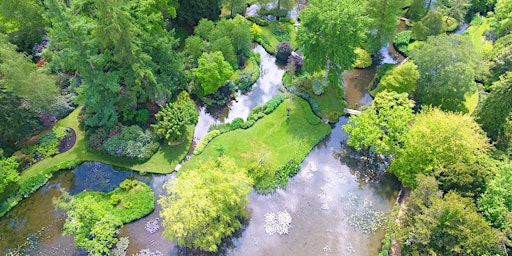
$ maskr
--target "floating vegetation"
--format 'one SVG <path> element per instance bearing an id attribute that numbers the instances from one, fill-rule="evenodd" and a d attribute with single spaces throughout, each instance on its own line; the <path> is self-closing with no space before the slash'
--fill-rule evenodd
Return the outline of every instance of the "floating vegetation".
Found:
<path id="1" fill-rule="evenodd" d="M 351 193 L 349 193 L 348 198 L 348 203 L 353 207 L 353 211 L 349 216 L 348 221 L 351 226 L 359 229 L 366 234 L 372 234 L 380 228 L 382 227 L 386 220 L 385 214 L 381 211 L 377 211 L 374 207 L 372 202 L 366 199 L 363 200 L 362 203 L 358 199 L 358 197 Z"/>
<path id="2" fill-rule="evenodd" d="M 146 231 L 151 234 L 155 233 L 160 229 L 159 218 L 154 218 L 156 219 L 151 219 L 150 221 L 146 222 L 145 227 Z"/>
<path id="3" fill-rule="evenodd" d="M 153 252 L 148 249 L 144 249 L 140 251 L 137 253 L 133 255 L 136 256 L 162 256 L 165 255 L 161 252 L 157 250 L 158 251 Z"/>
<path id="4" fill-rule="evenodd" d="M 325 253 L 329 253 L 333 250 L 328 246 L 326 246 L 323 248 L 323 252 Z"/>
<path id="5" fill-rule="evenodd" d="M 269 212 L 265 214 L 265 233 L 268 235 L 273 235 L 277 233 L 278 235 L 288 234 L 288 230 L 290 226 L 292 219 L 289 213 L 285 210 L 286 211 L 281 211 L 277 212 L 277 214 L 273 212 Z"/>
<path id="6" fill-rule="evenodd" d="M 121 237 L 116 244 L 115 248 L 111 251 L 111 255 L 114 256 L 126 256 L 126 251 L 129 245 L 129 238 L 127 237 Z"/>
<path id="7" fill-rule="evenodd" d="M 328 185 L 320 187 L 321 192 L 318 194 L 316 195 L 319 197 L 322 204 L 321 209 L 326 210 L 330 209 L 330 207 L 329 203 L 333 201 L 333 198 L 327 194 L 327 191 Z"/>

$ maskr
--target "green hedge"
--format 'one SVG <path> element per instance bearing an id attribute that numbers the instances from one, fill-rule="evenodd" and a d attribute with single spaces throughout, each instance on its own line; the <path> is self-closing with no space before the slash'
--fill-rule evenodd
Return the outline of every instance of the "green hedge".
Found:
<path id="1" fill-rule="evenodd" d="M 194 150 L 193 154 L 196 155 L 197 155 L 201 154 L 212 139 L 222 134 L 219 130 L 212 130 L 206 134 Z"/>
<path id="2" fill-rule="evenodd" d="M 408 46 L 411 42 L 412 38 L 412 31 L 410 30 L 405 30 L 407 31 L 403 31 L 395 35 L 394 41 L 394 45 L 397 50 L 401 53 L 405 55 L 409 54 L 408 53 Z"/>
<path id="3" fill-rule="evenodd" d="M 308 102 L 306 101 L 300 101 L 302 107 L 305 113 L 306 120 L 311 124 L 313 125 L 317 125 L 321 123 L 321 119 L 316 115 L 313 112 Z"/>
<path id="4" fill-rule="evenodd" d="M 267 26 L 269 25 L 269 21 L 262 19 L 258 17 L 252 16 L 247 16 L 246 19 L 260 26 Z"/>

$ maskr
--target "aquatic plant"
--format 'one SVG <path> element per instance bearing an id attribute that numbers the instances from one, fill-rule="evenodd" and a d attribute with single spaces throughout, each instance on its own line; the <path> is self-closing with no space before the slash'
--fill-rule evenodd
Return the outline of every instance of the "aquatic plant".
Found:
<path id="1" fill-rule="evenodd" d="M 273 212 L 269 212 L 265 214 L 265 233 L 270 236 L 276 234 L 276 233 L 280 235 L 287 234 L 288 234 L 288 230 L 290 226 L 292 219 L 289 213 L 285 210 L 286 211 L 281 211 L 277 212 L 277 214 Z"/>

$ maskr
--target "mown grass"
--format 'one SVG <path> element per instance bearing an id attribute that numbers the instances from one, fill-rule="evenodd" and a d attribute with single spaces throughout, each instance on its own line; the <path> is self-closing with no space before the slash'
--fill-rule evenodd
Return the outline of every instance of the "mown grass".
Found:
<path id="1" fill-rule="evenodd" d="M 292 159 L 302 161 L 305 157 L 316 144 L 330 132 L 330 126 L 326 124 L 322 123 L 315 125 L 310 124 L 306 119 L 306 115 L 300 103 L 301 99 L 295 96 L 290 95 L 274 112 L 260 120 L 252 127 L 246 130 L 241 129 L 225 133 L 213 139 L 208 145 L 199 157 L 195 156 L 185 163 L 181 170 L 184 171 L 196 168 L 202 163 L 215 158 L 219 157 L 219 148 L 223 149 L 223 155 L 233 158 L 239 167 L 247 169 L 256 161 L 264 161 L 269 169 L 275 169 L 287 163 Z M 287 118 L 287 108 L 290 108 L 290 119 Z"/>
<path id="2" fill-rule="evenodd" d="M 344 98 L 344 90 L 340 86 L 330 85 L 326 89 L 322 95 L 315 95 L 311 89 L 308 93 L 317 103 L 320 109 L 323 118 L 329 119 L 329 122 L 336 122 L 340 116 L 344 113 L 344 109 L 346 105 Z"/>
<path id="3" fill-rule="evenodd" d="M 490 25 L 488 20 L 486 17 L 482 17 L 482 24 L 476 26 L 474 25 L 469 26 L 465 32 L 462 34 L 470 36 L 471 39 L 473 43 L 474 47 L 480 51 L 483 51 L 484 43 L 485 43 L 483 39 L 486 32 L 490 29 Z"/>
<path id="4" fill-rule="evenodd" d="M 180 144 L 175 146 L 170 146 L 166 144 L 162 145 L 156 153 L 147 161 L 142 163 L 131 159 L 115 157 L 106 154 L 93 152 L 87 149 L 85 145 L 85 131 L 79 127 L 78 116 L 80 109 L 77 109 L 65 118 L 57 122 L 56 126 L 69 127 L 75 131 L 76 135 L 76 144 L 68 151 L 45 159 L 31 166 L 22 172 L 18 183 L 21 184 L 29 178 L 44 170 L 52 169 L 53 166 L 57 166 L 64 162 L 72 161 L 77 163 L 88 161 L 96 161 L 105 163 L 126 169 L 149 173 L 169 173 L 173 171 L 177 164 L 183 160 L 186 156 L 193 139 L 194 125 L 188 126 L 184 141 Z"/>

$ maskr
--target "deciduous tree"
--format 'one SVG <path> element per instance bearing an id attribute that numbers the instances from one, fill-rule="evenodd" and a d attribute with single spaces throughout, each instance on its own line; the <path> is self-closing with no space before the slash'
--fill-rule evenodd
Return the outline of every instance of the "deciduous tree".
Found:
<path id="1" fill-rule="evenodd" d="M 420 74 L 417 67 L 413 61 L 409 60 L 402 64 L 385 73 L 379 83 L 377 88 L 375 90 L 375 94 L 385 90 L 392 91 L 399 93 L 412 93 L 416 90 L 418 81 Z"/>
<path id="2" fill-rule="evenodd" d="M 221 51 L 215 52 L 202 54 L 198 61 L 198 67 L 192 70 L 197 80 L 200 85 L 200 89 L 199 93 L 204 96 L 215 93 L 221 86 L 225 84 L 227 80 L 232 76 L 233 70 L 229 63 L 225 61 Z"/>
<path id="3" fill-rule="evenodd" d="M 366 47 L 372 54 L 376 53 L 380 48 L 390 42 L 394 35 L 397 28 L 398 18 L 402 15 L 403 11 L 402 8 L 404 4 L 403 1 L 397 0 L 368 0 L 366 12 L 371 21 L 370 26 L 367 30 L 367 43 L 368 47 Z"/>
<path id="4" fill-rule="evenodd" d="M 377 95 L 371 106 L 358 115 L 350 117 L 348 123 L 342 127 L 349 135 L 347 144 L 357 149 L 365 149 L 373 151 L 375 153 L 392 155 L 396 153 L 403 144 L 405 134 L 409 131 L 409 123 L 413 120 L 414 116 L 413 112 L 414 102 L 408 99 L 407 93 L 400 94 L 393 92 L 383 91 Z"/>
<path id="5" fill-rule="evenodd" d="M 308 71 L 318 71 L 325 70 L 328 78 L 330 70 L 339 75 L 343 71 L 351 67 L 357 57 L 356 53 L 354 52 L 355 48 L 362 45 L 366 37 L 366 31 L 370 20 L 365 14 L 366 3 L 353 0 L 312 0 L 310 3 L 300 14 L 301 25 L 298 30 L 297 35 L 297 43 L 299 47 L 304 55 L 304 68 Z"/>
<path id="6" fill-rule="evenodd" d="M 223 157 L 206 162 L 197 169 L 178 173 L 178 177 L 164 185 L 169 195 L 160 197 L 159 203 L 162 207 L 161 216 L 163 218 L 164 236 L 172 240 L 176 240 L 179 245 L 213 252 L 217 250 L 222 239 L 230 235 L 242 226 L 240 220 L 245 214 L 245 207 L 247 203 L 247 195 L 251 192 L 252 181 L 247 176 L 245 171 L 238 168 L 232 159 Z"/>

